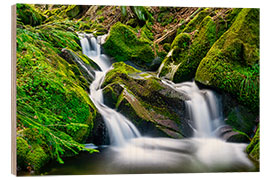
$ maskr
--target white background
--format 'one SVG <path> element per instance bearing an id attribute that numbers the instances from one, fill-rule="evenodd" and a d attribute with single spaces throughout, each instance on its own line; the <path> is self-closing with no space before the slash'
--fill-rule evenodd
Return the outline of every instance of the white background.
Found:
<path id="1" fill-rule="evenodd" d="M 73 4 L 120 5 L 171 6 L 194 7 L 236 7 L 259 8 L 261 13 L 260 20 L 261 21 L 260 26 L 261 33 L 260 34 L 261 41 L 260 52 L 261 57 L 260 61 L 261 73 L 261 93 L 260 97 L 261 105 L 261 113 L 260 117 L 261 125 L 261 172 L 257 173 L 219 173 L 187 174 L 165 174 L 143 175 L 105 175 L 73 176 L 47 176 L 47 178 L 54 179 L 72 179 L 76 178 L 85 179 L 110 179 L 114 180 L 131 179 L 179 179 L 183 180 L 196 179 L 232 179 L 251 180 L 269 179 L 268 175 L 270 170 L 269 165 L 270 160 L 269 157 L 270 152 L 269 147 L 270 140 L 268 139 L 270 130 L 268 113 L 269 109 L 269 94 L 268 90 L 270 66 L 269 65 L 269 56 L 270 48 L 268 48 L 269 36 L 269 26 L 270 18 L 269 14 L 270 8 L 267 0 L 173 0 L 175 1 L 167 0 L 114 0 L 116 1 L 108 0 L 34 0 L 6 0 L 0 5 L 1 19 L 0 24 L 1 34 L 1 39 L 0 69 L 1 85 L 0 102 L 1 106 L 0 123 L 0 150 L 0 179 L 15 179 L 16 177 L 11 174 L 11 5 L 18 3 L 53 4 Z M 39 177 L 31 177 L 31 179 L 41 178 Z M 28 179 L 29 177 L 23 177 Z"/>

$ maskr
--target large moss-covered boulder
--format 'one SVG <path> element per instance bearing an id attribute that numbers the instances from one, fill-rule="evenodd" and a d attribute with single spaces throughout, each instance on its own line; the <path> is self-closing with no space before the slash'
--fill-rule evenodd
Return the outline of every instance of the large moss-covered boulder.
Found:
<path id="1" fill-rule="evenodd" d="M 188 123 L 188 119 L 186 114 L 184 101 L 188 99 L 185 95 L 178 92 L 165 85 L 157 78 L 147 73 L 143 73 L 123 63 L 114 63 L 113 66 L 115 68 L 108 72 L 105 78 L 103 85 L 104 102 L 113 108 L 115 108 L 131 120 L 139 129 L 144 134 L 162 136 L 168 136 L 176 138 L 189 137 L 194 133 Z"/>
<path id="2" fill-rule="evenodd" d="M 103 46 L 106 51 L 107 54 L 111 56 L 117 61 L 129 61 L 138 66 L 142 68 L 148 69 L 152 62 L 154 58 L 154 53 L 152 49 L 151 44 L 146 40 L 142 38 L 140 40 L 136 35 L 136 34 L 131 27 L 123 24 L 119 22 L 118 22 L 112 26 L 109 34 L 104 45 Z"/>
<path id="3" fill-rule="evenodd" d="M 26 25 L 36 26 L 42 24 L 42 23 L 45 19 L 45 17 L 35 9 L 32 5 L 24 4 L 17 4 L 16 7 L 17 19 L 20 23 L 21 22 Z"/>
<path id="4" fill-rule="evenodd" d="M 258 112 L 259 104 L 259 9 L 242 9 L 235 21 L 232 25 L 229 30 L 224 33 L 221 37 L 213 46 L 201 62 L 197 70 L 195 80 L 207 85 L 217 88 L 230 93 L 236 97 L 242 103 L 250 108 L 254 111 Z"/>
<path id="5" fill-rule="evenodd" d="M 176 83 L 190 80 L 194 77 L 198 66 L 200 62 L 206 55 L 209 50 L 218 38 L 227 30 L 229 26 L 227 21 L 231 22 L 233 19 L 231 14 L 233 14 L 229 8 L 223 18 L 219 13 L 207 8 L 202 11 L 190 21 L 180 34 L 177 35 L 172 44 L 170 52 L 164 60 L 160 69 L 159 76 L 172 80 Z M 234 17 L 236 13 L 232 16 Z"/>

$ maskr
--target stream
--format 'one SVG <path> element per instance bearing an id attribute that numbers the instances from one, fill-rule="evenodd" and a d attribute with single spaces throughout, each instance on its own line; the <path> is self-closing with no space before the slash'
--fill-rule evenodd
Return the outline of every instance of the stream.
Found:
<path id="1" fill-rule="evenodd" d="M 106 73 L 111 69 L 111 63 L 109 59 L 101 50 L 100 43 L 104 42 L 104 37 L 98 37 L 82 35 L 81 42 L 83 53 L 96 62 L 102 71 L 95 71 L 95 78 L 90 87 L 89 96 L 102 116 L 108 130 L 110 139 L 110 145 L 97 147 L 100 152 L 92 154 L 84 152 L 75 157 L 65 159 L 65 164 L 62 165 L 55 162 L 48 165 L 46 170 L 46 174 L 53 175 L 90 174 L 126 174 L 149 173 L 181 173 L 204 172 L 232 172 L 255 171 L 253 163 L 249 160 L 245 151 L 247 144 L 237 143 L 228 143 L 218 137 L 215 132 L 224 125 L 220 99 L 216 93 L 210 90 L 198 88 L 195 82 L 187 82 L 176 84 L 166 80 L 162 80 L 164 84 L 169 86 L 180 93 L 186 94 L 191 99 L 185 102 L 189 115 L 193 122 L 194 135 L 190 138 L 179 139 L 152 137 L 148 137 L 142 136 L 137 128 L 126 117 L 107 106 L 103 102 L 103 96 L 101 86 Z"/>

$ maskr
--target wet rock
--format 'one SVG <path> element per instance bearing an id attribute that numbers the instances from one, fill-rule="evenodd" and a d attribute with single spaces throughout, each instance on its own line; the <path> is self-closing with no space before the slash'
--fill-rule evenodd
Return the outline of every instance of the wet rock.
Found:
<path id="1" fill-rule="evenodd" d="M 166 135 L 174 138 L 189 137 L 194 133 L 188 122 L 189 120 L 187 117 L 184 100 L 188 99 L 185 95 L 175 91 L 170 87 L 162 83 L 161 80 L 147 73 L 143 73 L 123 63 L 116 63 L 112 65 L 115 68 L 108 72 L 103 83 L 104 102 L 106 103 L 111 107 L 124 114 L 129 119 L 133 121 L 133 122 L 143 134 L 150 134 L 152 133 L 158 136 L 162 136 Z M 149 127 L 148 131 L 146 127 Z"/>

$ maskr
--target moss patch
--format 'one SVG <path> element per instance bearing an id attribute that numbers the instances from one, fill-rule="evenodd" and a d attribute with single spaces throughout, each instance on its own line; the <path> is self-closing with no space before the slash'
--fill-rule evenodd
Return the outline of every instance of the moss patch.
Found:
<path id="1" fill-rule="evenodd" d="M 253 160 L 258 161 L 260 160 L 260 128 L 259 125 L 255 135 L 252 139 L 251 143 L 248 145 L 246 150 L 249 155 Z"/>
<path id="2" fill-rule="evenodd" d="M 26 25 L 36 26 L 42 24 L 42 23 L 45 19 L 46 18 L 31 5 L 25 4 L 18 4 L 16 5 L 17 21 L 21 22 Z"/>
<path id="3" fill-rule="evenodd" d="M 83 144 L 90 132 L 93 126 L 93 121 L 96 116 L 96 110 L 87 93 L 79 69 L 73 64 L 69 63 L 59 55 L 61 52 L 62 48 L 67 48 L 73 51 L 80 51 L 79 39 L 74 31 L 67 30 L 70 20 L 59 22 L 60 21 L 49 22 L 45 25 L 41 25 L 33 27 L 20 25 L 17 29 L 17 79 L 16 83 L 17 87 L 17 129 L 19 133 L 18 141 L 19 147 L 18 166 L 25 167 L 29 169 L 39 170 L 49 159 L 55 159 L 62 163 L 61 157 L 76 154 L 81 150 L 94 151 L 85 149 Z M 26 140 L 30 150 L 27 154 L 26 159 L 28 162 L 25 161 L 23 151 L 27 145 L 22 139 Z"/>
<path id="4" fill-rule="evenodd" d="M 230 26 L 236 15 L 238 11 L 234 11 L 227 9 L 225 14 L 217 12 L 212 9 L 204 9 L 187 25 L 181 33 L 177 35 L 172 44 L 170 54 L 165 58 L 163 62 L 163 66 L 159 75 L 168 79 L 172 80 L 177 83 L 192 80 L 194 77 L 198 66 L 201 61 L 206 55 L 212 46 Z"/>
<path id="5" fill-rule="evenodd" d="M 38 146 L 39 147 L 36 147 L 32 150 L 29 152 L 28 153 L 26 157 L 26 160 L 25 160 L 28 164 L 30 166 L 34 169 L 32 170 L 38 171 L 49 161 L 50 157 L 48 154 L 46 154 L 42 148 Z"/>
<path id="6" fill-rule="evenodd" d="M 103 47 L 110 56 L 114 57 L 116 61 L 130 61 L 139 66 L 145 68 L 147 68 L 147 64 L 151 65 L 151 63 L 154 58 L 154 53 L 149 42 L 142 39 L 137 38 L 137 37 L 135 33 L 131 28 L 131 27 L 124 25 L 119 22 L 117 23 L 111 27 L 110 33 L 106 40 L 106 41 Z"/>
<path id="7" fill-rule="evenodd" d="M 231 93 L 237 97 L 240 102 L 258 112 L 259 102 L 259 9 L 243 9 L 238 16 L 228 31 L 222 35 L 220 39 L 216 42 L 207 55 L 201 62 L 196 73 L 195 79 L 203 84 L 213 86 Z"/>

